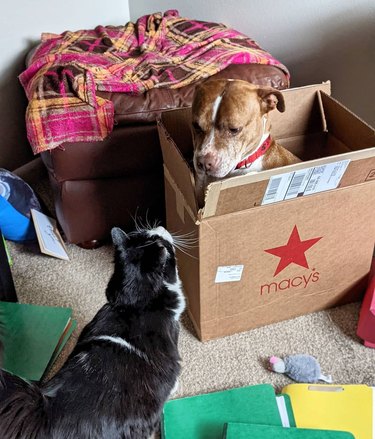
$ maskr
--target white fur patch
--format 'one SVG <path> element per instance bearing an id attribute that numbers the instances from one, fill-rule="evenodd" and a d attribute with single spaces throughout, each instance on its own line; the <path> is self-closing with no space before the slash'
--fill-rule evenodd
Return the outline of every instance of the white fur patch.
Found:
<path id="1" fill-rule="evenodd" d="M 263 156 L 260 156 L 253 162 L 249 168 L 250 170 L 256 172 L 254 171 L 259 172 L 263 170 Z"/>
<path id="2" fill-rule="evenodd" d="M 213 104 L 212 122 L 213 123 L 215 122 L 218 110 L 222 100 L 222 95 L 219 95 L 215 100 Z"/>
<path id="3" fill-rule="evenodd" d="M 156 228 L 148 231 L 148 234 L 150 237 L 155 236 L 159 236 L 167 241 L 173 245 L 173 238 L 171 235 L 164 227 L 160 226 Z"/>
<path id="4" fill-rule="evenodd" d="M 205 143 L 206 147 L 210 148 L 213 144 L 214 142 L 215 126 L 215 122 L 219 107 L 221 103 L 222 99 L 222 94 L 215 99 L 215 100 L 213 104 L 212 117 L 212 127 L 208 137 Z M 202 148 L 202 153 L 205 149 L 206 148 Z"/>
<path id="5" fill-rule="evenodd" d="M 149 362 L 147 355 L 138 349 L 122 338 L 120 337 L 116 337 L 112 336 L 102 335 L 103 336 L 99 336 L 91 338 L 91 340 L 103 340 L 120 345 L 121 347 L 125 348 L 139 356 L 141 358 Z"/>
<path id="6" fill-rule="evenodd" d="M 177 322 L 179 320 L 180 316 L 185 309 L 186 305 L 186 301 L 182 289 L 182 285 L 178 275 L 178 270 L 176 266 L 176 271 L 177 281 L 173 284 L 166 282 L 163 283 L 169 290 L 175 292 L 178 298 L 178 306 L 176 310 L 173 310 L 175 315 L 174 318 Z M 156 228 L 148 231 L 149 236 L 159 236 L 169 242 L 173 245 L 173 238 L 169 232 L 164 228 L 164 227 L 160 226 Z"/>
<path id="7" fill-rule="evenodd" d="M 180 380 L 176 379 L 174 386 L 171 391 L 170 394 L 170 396 L 174 394 L 178 391 L 179 387 L 179 381 Z"/>
<path id="8" fill-rule="evenodd" d="M 175 292 L 178 298 L 178 305 L 177 309 L 173 310 L 175 314 L 174 318 L 177 322 L 178 321 L 182 313 L 185 309 L 186 303 L 185 297 L 183 293 L 182 288 L 181 282 L 179 278 L 178 277 L 176 282 L 172 284 L 164 281 L 164 285 L 171 291 Z"/>

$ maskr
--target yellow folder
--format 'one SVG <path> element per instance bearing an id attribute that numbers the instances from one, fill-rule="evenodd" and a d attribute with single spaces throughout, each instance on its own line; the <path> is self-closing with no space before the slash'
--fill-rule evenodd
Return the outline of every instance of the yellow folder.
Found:
<path id="1" fill-rule="evenodd" d="M 309 384 L 292 384 L 285 387 L 281 392 L 290 395 L 294 415 L 297 427 L 325 429 L 347 431 L 352 433 L 356 439 L 373 439 L 373 388 L 365 385 L 331 385 Z"/>

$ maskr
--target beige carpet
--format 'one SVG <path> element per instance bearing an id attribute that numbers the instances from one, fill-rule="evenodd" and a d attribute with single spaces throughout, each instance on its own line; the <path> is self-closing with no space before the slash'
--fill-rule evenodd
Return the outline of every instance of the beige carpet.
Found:
<path id="1" fill-rule="evenodd" d="M 204 343 L 198 341 L 193 332 L 192 326 L 187 316 L 183 316 L 180 343 L 180 350 L 183 368 L 177 397 L 259 383 L 271 383 L 277 390 L 292 381 L 288 377 L 268 371 L 266 367 L 266 359 L 272 355 L 282 356 L 299 353 L 314 355 L 320 362 L 324 374 L 331 374 L 335 383 L 362 383 L 375 386 L 375 351 L 364 347 L 356 335 L 356 328 L 360 304 L 356 303 L 338 308 L 312 314 L 247 332 Z M 112 248 L 107 246 L 94 250 L 84 250 L 74 245 L 68 245 L 67 250 L 71 260 L 67 262 L 40 254 L 37 248 L 27 248 L 19 244 L 9 243 L 9 247 L 14 263 L 12 270 L 17 293 L 21 302 L 48 305 L 72 307 L 78 326 L 72 338 L 58 359 L 52 372 L 56 371 L 62 364 L 67 354 L 73 346 L 81 329 L 93 316 L 105 300 L 104 292 L 112 270 Z M 47 203 L 49 194 L 39 185 L 35 188 Z"/>

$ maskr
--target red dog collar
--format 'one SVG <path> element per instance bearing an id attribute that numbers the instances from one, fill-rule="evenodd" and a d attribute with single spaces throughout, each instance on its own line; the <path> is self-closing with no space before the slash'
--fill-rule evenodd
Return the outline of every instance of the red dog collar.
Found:
<path id="1" fill-rule="evenodd" d="M 269 148 L 271 144 L 272 140 L 270 135 L 269 135 L 260 147 L 258 147 L 256 151 L 248 156 L 244 159 L 238 163 L 235 169 L 239 169 L 244 167 L 246 168 L 250 167 L 253 162 L 258 158 L 265 154 L 265 153 Z"/>

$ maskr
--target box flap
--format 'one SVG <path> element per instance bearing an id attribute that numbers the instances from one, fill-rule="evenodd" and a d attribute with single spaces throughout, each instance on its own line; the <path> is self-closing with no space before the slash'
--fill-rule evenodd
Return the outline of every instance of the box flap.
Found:
<path id="1" fill-rule="evenodd" d="M 328 131 L 332 134 L 349 148 L 354 151 L 368 148 L 375 147 L 375 129 L 361 119 L 336 100 L 322 91 L 321 96 Z"/>
<path id="2" fill-rule="evenodd" d="M 270 112 L 269 117 L 272 126 L 271 130 L 272 134 L 275 139 L 302 135 L 308 133 L 315 133 L 324 130 L 324 121 L 320 107 L 318 91 L 323 91 L 329 95 L 331 91 L 331 85 L 329 81 L 324 83 L 297 88 L 293 88 L 282 91 L 285 101 L 285 112 L 281 113 L 274 111 Z"/>
<path id="3" fill-rule="evenodd" d="M 162 152 L 164 164 L 181 193 L 184 194 L 184 199 L 196 217 L 197 211 L 197 204 L 194 189 L 194 176 L 185 157 L 187 157 L 192 154 L 193 149 L 189 124 L 185 121 L 191 120 L 191 108 L 182 109 L 164 112 L 158 122 L 158 129 Z M 185 148 L 182 152 L 176 145 L 176 144 Z"/>
<path id="4" fill-rule="evenodd" d="M 208 188 L 205 207 L 200 210 L 200 220 L 214 216 L 217 216 L 244 210 L 259 206 L 266 191 L 269 179 L 274 176 L 301 170 L 306 168 L 310 168 L 346 160 L 350 160 L 347 172 L 344 174 L 339 187 L 349 186 L 374 179 L 368 176 L 369 172 L 368 168 L 374 169 L 375 161 L 375 148 L 369 148 L 364 150 L 354 151 L 347 153 L 331 156 L 283 167 L 237 177 L 233 177 L 219 182 L 212 183 Z"/>

